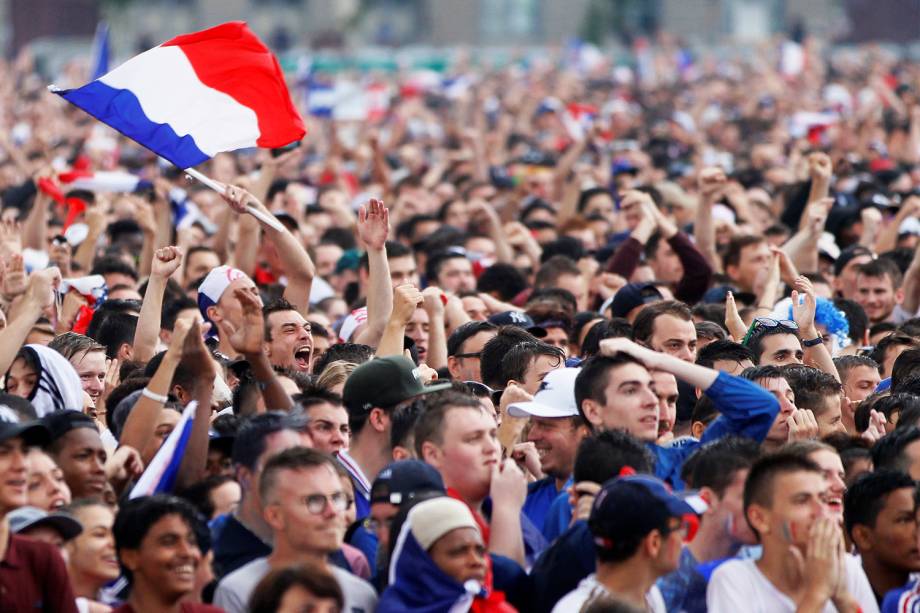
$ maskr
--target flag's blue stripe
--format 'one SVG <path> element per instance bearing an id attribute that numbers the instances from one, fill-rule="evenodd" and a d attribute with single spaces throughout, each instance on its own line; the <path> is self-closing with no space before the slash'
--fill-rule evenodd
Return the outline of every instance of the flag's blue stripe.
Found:
<path id="1" fill-rule="evenodd" d="M 95 81 L 76 89 L 56 92 L 71 103 L 171 162 L 181 168 L 190 168 L 208 160 L 209 156 L 200 150 L 190 135 L 180 137 L 169 124 L 153 122 L 145 115 L 137 98 L 130 90 L 113 88 L 99 81 Z"/>
<path id="2" fill-rule="evenodd" d="M 171 492 L 177 478 L 179 469 L 181 465 L 188 440 L 190 436 L 192 428 L 194 422 L 194 418 L 187 421 L 170 459 L 159 481 L 156 485 L 153 493 L 167 493 Z"/>
<path id="3" fill-rule="evenodd" d="M 94 52 L 95 66 L 93 72 L 92 79 L 95 80 L 109 72 L 110 52 L 110 46 L 109 29 L 107 25 L 102 22 L 97 29 L 94 44 Z"/>

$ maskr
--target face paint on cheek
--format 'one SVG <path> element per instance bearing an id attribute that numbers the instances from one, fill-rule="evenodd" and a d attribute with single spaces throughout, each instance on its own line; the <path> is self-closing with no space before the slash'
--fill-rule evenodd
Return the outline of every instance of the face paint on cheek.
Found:
<path id="1" fill-rule="evenodd" d="M 784 522 L 782 525 L 783 535 L 784 539 L 791 543 L 794 543 L 795 527 L 793 523 L 789 522 Z"/>

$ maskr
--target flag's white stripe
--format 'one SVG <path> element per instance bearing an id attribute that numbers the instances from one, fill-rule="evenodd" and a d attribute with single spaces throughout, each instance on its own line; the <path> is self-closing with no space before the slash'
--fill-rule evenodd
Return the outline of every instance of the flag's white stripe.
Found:
<path id="1" fill-rule="evenodd" d="M 134 498 L 153 494 L 165 471 L 176 451 L 176 447 L 187 424 L 193 417 L 197 404 L 194 400 L 185 408 L 179 421 L 162 445 L 141 476 L 132 490 L 129 497 Z"/>
<path id="2" fill-rule="evenodd" d="M 100 171 L 95 173 L 90 177 L 82 177 L 64 185 L 71 189 L 84 189 L 92 191 L 109 192 L 133 192 L 137 187 L 140 178 L 129 173 Z"/>
<path id="3" fill-rule="evenodd" d="M 256 113 L 226 94 L 205 85 L 199 80 L 190 62 L 178 46 L 153 48 L 133 58 L 102 77 L 99 81 L 113 88 L 129 90 L 136 96 L 144 113 L 152 122 L 167 124 L 180 136 L 190 135 L 202 152 L 212 156 L 222 151 L 256 146 L 260 133 Z"/>

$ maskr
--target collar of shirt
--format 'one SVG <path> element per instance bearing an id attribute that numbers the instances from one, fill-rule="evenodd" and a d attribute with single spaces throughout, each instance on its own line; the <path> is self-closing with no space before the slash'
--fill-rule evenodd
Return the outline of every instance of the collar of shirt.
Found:
<path id="1" fill-rule="evenodd" d="M 337 455 L 338 460 L 349 473 L 358 486 L 359 492 L 364 498 L 369 500 L 370 496 L 371 485 L 366 475 L 356 461 L 344 450 L 340 450 Z"/>
<path id="2" fill-rule="evenodd" d="M 21 556 L 18 545 L 19 541 L 19 538 L 15 538 L 11 532 L 8 537 L 7 545 L 5 554 L 2 560 L 0 560 L 0 565 L 12 568 L 18 568 L 22 563 Z"/>

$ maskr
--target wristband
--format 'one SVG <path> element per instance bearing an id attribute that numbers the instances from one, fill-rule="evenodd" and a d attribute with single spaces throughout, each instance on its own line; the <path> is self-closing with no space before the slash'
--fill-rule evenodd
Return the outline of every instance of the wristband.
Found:
<path id="1" fill-rule="evenodd" d="M 823 336 L 819 336 L 813 339 L 801 341 L 803 347 L 808 348 L 816 346 L 822 344 L 823 340 Z"/>
<path id="2" fill-rule="evenodd" d="M 161 395 L 151 391 L 150 389 L 145 387 L 142 391 L 141 395 L 147 398 L 159 403 L 164 404 L 168 401 L 168 397 L 165 395 Z"/>

